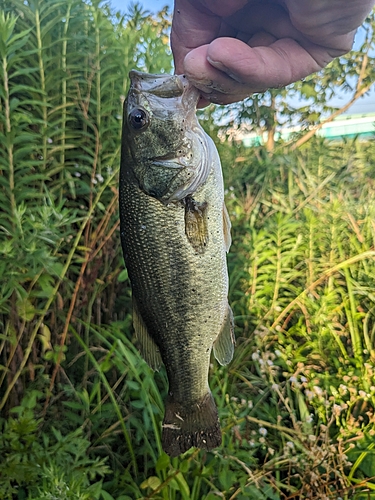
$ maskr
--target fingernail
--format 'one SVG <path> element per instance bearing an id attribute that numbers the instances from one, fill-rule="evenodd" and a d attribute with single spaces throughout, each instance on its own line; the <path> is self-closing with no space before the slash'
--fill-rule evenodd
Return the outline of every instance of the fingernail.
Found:
<path id="1" fill-rule="evenodd" d="M 244 82 L 240 80 L 238 76 L 233 73 L 224 65 L 221 62 L 212 60 L 208 55 L 207 57 L 207 61 L 214 67 L 219 70 L 223 72 L 228 76 L 234 80 L 239 83 L 243 83 Z"/>
<path id="2" fill-rule="evenodd" d="M 227 72 L 227 68 L 220 62 L 219 61 L 215 61 L 208 56 L 207 57 L 207 61 L 213 66 L 217 69 L 221 70 L 219 71 Z"/>

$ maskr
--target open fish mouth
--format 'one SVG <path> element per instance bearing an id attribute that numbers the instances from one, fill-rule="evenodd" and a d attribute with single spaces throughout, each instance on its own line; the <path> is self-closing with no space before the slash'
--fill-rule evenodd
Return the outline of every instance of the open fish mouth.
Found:
<path id="1" fill-rule="evenodd" d="M 182 80 L 181 82 L 181 77 L 176 75 L 156 75 L 144 73 L 132 69 L 129 74 L 132 88 L 141 92 L 148 92 L 162 98 L 167 98 L 180 97 L 184 92 L 184 85 Z"/>
<path id="2" fill-rule="evenodd" d="M 156 75 L 145 73 L 135 70 L 131 70 L 129 74 L 131 82 L 130 92 L 139 93 L 148 93 L 160 98 L 170 99 L 182 97 L 182 103 L 185 104 L 195 111 L 196 106 L 200 97 L 200 91 L 191 84 L 184 75 Z"/>

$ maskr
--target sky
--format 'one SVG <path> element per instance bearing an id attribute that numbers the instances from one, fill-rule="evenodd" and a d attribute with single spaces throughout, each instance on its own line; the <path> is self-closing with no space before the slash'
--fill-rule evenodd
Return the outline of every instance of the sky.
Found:
<path id="1" fill-rule="evenodd" d="M 373 88 L 368 96 L 365 96 L 357 101 L 350 109 L 347 113 L 366 113 L 375 111 L 375 89 Z M 139 0 L 138 2 L 144 9 L 154 13 L 162 9 L 166 5 L 170 6 L 170 11 L 172 12 L 174 0 Z M 123 12 L 127 12 L 129 5 L 135 1 L 133 0 L 110 0 L 111 5 L 115 8 Z M 341 98 L 337 98 L 332 102 L 336 106 L 343 106 L 347 100 L 347 94 Z"/>
<path id="2" fill-rule="evenodd" d="M 173 5 L 173 0 L 141 0 L 137 3 L 139 3 L 143 6 L 145 10 L 149 10 L 150 12 L 154 13 L 161 10 L 165 5 L 169 5 L 171 12 Z M 134 0 L 111 0 L 110 2 L 114 8 L 122 11 L 127 12 L 129 4 L 134 3 Z"/>

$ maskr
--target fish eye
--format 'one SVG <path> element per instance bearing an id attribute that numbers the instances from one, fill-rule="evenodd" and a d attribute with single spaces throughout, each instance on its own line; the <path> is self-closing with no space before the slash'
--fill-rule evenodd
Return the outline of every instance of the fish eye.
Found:
<path id="1" fill-rule="evenodd" d="M 129 114 L 129 122 L 133 129 L 138 130 L 140 130 L 145 127 L 149 124 L 149 118 L 147 113 L 143 109 L 135 108 Z"/>

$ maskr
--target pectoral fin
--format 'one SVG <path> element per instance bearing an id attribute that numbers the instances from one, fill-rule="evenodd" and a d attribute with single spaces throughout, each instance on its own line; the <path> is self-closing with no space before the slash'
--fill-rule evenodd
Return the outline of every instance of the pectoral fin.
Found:
<path id="1" fill-rule="evenodd" d="M 227 253 L 228 252 L 231 245 L 231 223 L 227 209 L 224 203 L 223 206 L 223 223 L 224 241 L 226 249 Z"/>
<path id="2" fill-rule="evenodd" d="M 234 320 L 232 311 L 228 303 L 227 313 L 221 330 L 213 345 L 213 349 L 214 355 L 217 360 L 221 365 L 225 365 L 229 363 L 232 359 L 234 351 L 235 340 L 234 333 Z"/>
<path id="3" fill-rule="evenodd" d="M 133 296 L 133 322 L 136 336 L 139 346 L 140 351 L 143 357 L 152 369 L 158 371 L 162 364 L 162 360 L 159 349 L 150 335 L 139 312 L 136 301 Z"/>
<path id="4" fill-rule="evenodd" d="M 209 235 L 208 234 L 207 211 L 207 202 L 197 202 L 189 195 L 185 200 L 185 233 L 189 242 L 198 253 L 203 253 L 208 242 Z"/>

